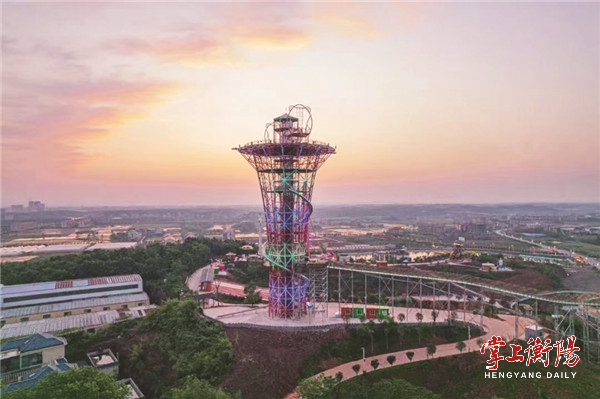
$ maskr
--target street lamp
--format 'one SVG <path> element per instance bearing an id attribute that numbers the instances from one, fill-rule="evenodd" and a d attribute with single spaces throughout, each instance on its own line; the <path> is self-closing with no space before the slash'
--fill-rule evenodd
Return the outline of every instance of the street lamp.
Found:
<path id="1" fill-rule="evenodd" d="M 365 349 L 364 347 L 361 347 L 363 356 L 363 371 L 365 366 L 366 366 L 366 362 Z"/>

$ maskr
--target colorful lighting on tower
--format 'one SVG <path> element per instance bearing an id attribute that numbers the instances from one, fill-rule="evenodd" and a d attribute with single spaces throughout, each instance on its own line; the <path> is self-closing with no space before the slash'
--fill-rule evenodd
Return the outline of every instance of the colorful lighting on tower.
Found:
<path id="1" fill-rule="evenodd" d="M 235 148 L 257 171 L 262 196 L 267 232 L 267 238 L 264 255 L 270 266 L 269 291 L 269 316 L 286 318 L 299 317 L 306 312 L 308 280 L 302 272 L 309 254 L 309 219 L 313 210 L 311 199 L 317 169 L 335 152 L 335 148 L 325 143 L 308 140 L 312 127 L 312 117 L 309 108 L 303 105 L 289 106 L 288 112 L 273 119 L 272 123 L 267 123 L 264 140 L 254 142 Z"/>

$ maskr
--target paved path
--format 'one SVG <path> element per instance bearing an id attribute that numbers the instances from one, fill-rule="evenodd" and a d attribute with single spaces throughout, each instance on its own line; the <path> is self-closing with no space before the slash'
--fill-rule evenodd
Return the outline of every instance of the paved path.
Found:
<path id="1" fill-rule="evenodd" d="M 246 285 L 235 283 L 233 283 L 216 280 L 213 286 L 217 287 L 219 293 L 227 295 L 241 297 L 245 298 L 247 296 L 244 292 Z M 269 293 L 267 288 L 260 287 L 256 287 L 256 291 L 260 294 L 261 299 L 264 301 L 268 301 Z"/>
<path id="2" fill-rule="evenodd" d="M 393 355 L 397 358 L 394 366 L 405 364 L 410 362 L 406 356 L 406 352 L 414 352 L 414 356 L 412 362 L 427 360 L 427 347 L 419 348 L 387 353 L 385 354 L 367 357 L 364 361 L 360 360 L 350 362 L 325 370 L 323 374 L 334 377 L 338 372 L 342 372 L 344 381 L 357 376 L 351 366 L 358 364 L 361 366 L 360 375 L 364 369 L 368 372 L 373 371 L 371 361 L 375 359 L 379 359 L 379 366 L 377 370 L 391 367 L 387 361 L 388 356 Z M 466 345 L 465 352 L 479 350 L 480 346 L 477 344 L 477 340 L 481 338 L 487 341 L 493 335 L 499 335 L 506 341 L 513 340 L 515 333 L 515 316 L 507 315 L 501 315 L 501 319 L 497 319 L 484 317 L 484 327 L 486 332 L 483 336 L 464 341 Z M 450 343 L 437 346 L 434 358 L 453 356 L 461 353 L 456 347 L 456 343 Z M 525 334 L 525 327 L 532 324 L 536 324 L 535 320 L 519 317 L 518 322 L 518 333 L 519 337 L 524 338 Z M 296 399 L 300 398 L 297 392 L 293 392 L 284 399 Z M 457 311 L 460 321 L 463 316 L 462 311 Z M 423 310 L 424 316 L 431 312 Z M 440 312 L 440 320 L 443 313 Z"/>
<path id="3" fill-rule="evenodd" d="M 327 376 L 334 376 L 341 371 L 344 375 L 344 380 L 354 377 L 356 373 L 351 369 L 354 364 L 361 364 L 361 370 L 372 371 L 371 361 L 375 359 L 379 360 L 379 369 L 390 367 L 386 359 L 390 355 L 396 356 L 396 365 L 404 364 L 409 362 L 406 353 L 410 351 L 414 352 L 413 362 L 423 360 L 427 360 L 427 350 L 425 346 L 417 349 L 412 349 L 375 356 L 366 357 L 364 364 L 362 360 L 350 362 L 341 365 L 327 370 L 323 373 Z M 505 341 L 513 338 L 515 331 L 515 316 L 502 315 L 503 320 L 488 318 L 484 322 L 486 329 L 484 336 L 465 341 L 466 346 L 466 351 L 480 350 L 477 340 L 481 338 L 488 340 L 493 335 L 499 335 L 503 337 Z M 447 343 L 449 344 L 438 345 L 434 357 L 438 358 L 456 355 L 462 353 L 456 347 L 456 343 Z M 536 323 L 529 319 L 519 318 L 519 337 L 525 337 L 525 326 Z"/>
<path id="4" fill-rule="evenodd" d="M 214 279 L 214 274 L 207 273 L 208 269 L 212 268 L 213 270 L 220 262 L 213 262 L 213 263 L 198 269 L 189 277 L 186 283 L 189 290 L 193 292 L 198 291 L 202 282 L 202 274 L 206 274 L 203 278 Z"/>
<path id="5" fill-rule="evenodd" d="M 246 285 L 242 284 L 227 282 L 219 280 L 214 280 L 212 285 L 213 291 L 217 291 L 222 294 L 244 298 L 247 296 L 244 292 Z M 208 277 L 205 269 L 215 269 L 221 262 L 213 262 L 213 263 L 197 270 L 188 278 L 187 285 L 190 291 L 194 292 L 198 291 L 202 282 L 203 274 L 204 273 L 204 278 Z M 268 301 L 268 288 L 256 287 L 257 291 L 259 292 L 260 296 L 263 301 Z M 214 274 L 211 274 L 211 278 L 214 279 Z M 212 270 L 209 271 L 212 273 Z"/>

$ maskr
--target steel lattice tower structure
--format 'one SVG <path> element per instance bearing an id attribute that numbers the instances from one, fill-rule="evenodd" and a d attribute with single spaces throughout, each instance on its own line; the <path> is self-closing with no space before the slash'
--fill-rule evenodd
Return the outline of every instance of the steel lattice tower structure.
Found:
<path id="1" fill-rule="evenodd" d="M 269 294 L 269 316 L 274 317 L 298 317 L 306 312 L 308 280 L 304 274 L 304 267 L 309 254 L 309 219 L 313 209 L 311 201 L 316 172 L 329 156 L 335 153 L 335 148 L 328 144 L 309 140 L 312 127 L 312 118 L 309 108 L 302 105 L 290 106 L 287 113 L 273 119 L 272 123 L 267 124 L 264 140 L 254 142 L 235 148 L 257 171 L 262 196 L 267 232 L 267 239 L 264 256 L 270 265 Z"/>

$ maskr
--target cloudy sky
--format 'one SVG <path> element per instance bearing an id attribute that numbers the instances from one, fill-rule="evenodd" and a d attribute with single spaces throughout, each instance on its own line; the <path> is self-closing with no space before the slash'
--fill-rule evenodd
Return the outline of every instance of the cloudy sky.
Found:
<path id="1" fill-rule="evenodd" d="M 303 103 L 312 107 L 314 123 L 312 138 L 337 145 L 338 154 L 330 158 L 318 174 L 314 198 L 316 203 L 399 203 L 569 201 L 599 201 L 599 4 L 471 4 L 463 3 L 445 4 L 238 4 L 108 3 L 102 4 L 4 3 L 2 7 L 2 206 L 39 199 L 51 205 L 150 205 L 259 204 L 258 184 L 253 170 L 232 147 L 263 137 L 264 124 L 292 104 Z"/>

